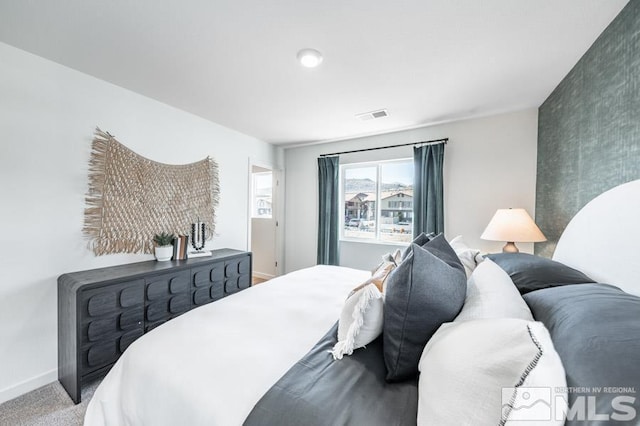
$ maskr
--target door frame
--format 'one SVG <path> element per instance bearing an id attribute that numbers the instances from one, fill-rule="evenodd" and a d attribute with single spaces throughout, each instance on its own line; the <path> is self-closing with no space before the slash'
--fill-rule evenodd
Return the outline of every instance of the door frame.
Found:
<path id="1" fill-rule="evenodd" d="M 247 220 L 247 251 L 251 251 L 252 244 L 252 203 L 253 187 L 252 170 L 254 166 L 269 170 L 273 173 L 273 179 L 276 183 L 272 189 L 272 218 L 276 220 L 275 239 L 275 251 L 276 257 L 275 276 L 282 275 L 284 270 L 284 189 L 284 173 L 282 169 L 278 168 L 271 163 L 255 159 L 250 157 L 248 163 L 248 187 Z M 271 278 L 266 276 L 260 278 Z"/>

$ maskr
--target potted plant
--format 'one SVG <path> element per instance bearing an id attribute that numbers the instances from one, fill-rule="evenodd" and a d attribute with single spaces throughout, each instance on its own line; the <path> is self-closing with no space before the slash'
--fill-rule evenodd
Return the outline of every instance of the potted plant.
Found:
<path id="1" fill-rule="evenodd" d="M 155 252 L 155 256 L 158 261 L 166 261 L 171 260 L 173 253 L 173 244 L 174 234 L 168 234 L 163 232 L 160 234 L 156 234 L 152 240 L 156 243 Z"/>

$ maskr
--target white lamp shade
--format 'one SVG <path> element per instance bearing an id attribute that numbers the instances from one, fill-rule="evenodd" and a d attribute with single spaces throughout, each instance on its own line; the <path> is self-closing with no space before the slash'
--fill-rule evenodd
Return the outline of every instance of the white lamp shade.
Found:
<path id="1" fill-rule="evenodd" d="M 494 241 L 517 242 L 539 242 L 546 241 L 546 238 L 525 209 L 517 208 L 513 209 L 498 209 L 481 236 L 481 239 Z"/>

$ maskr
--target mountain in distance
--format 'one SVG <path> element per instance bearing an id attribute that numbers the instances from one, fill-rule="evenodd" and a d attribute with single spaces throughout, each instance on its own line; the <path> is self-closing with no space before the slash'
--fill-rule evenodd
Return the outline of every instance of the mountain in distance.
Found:
<path id="1" fill-rule="evenodd" d="M 383 182 L 381 186 L 382 186 L 381 190 L 385 192 L 388 191 L 394 191 L 411 190 L 413 189 L 413 185 L 408 185 L 398 182 L 389 183 L 385 183 Z"/>
<path id="2" fill-rule="evenodd" d="M 372 180 L 368 178 L 356 178 L 354 179 L 345 179 L 345 192 L 349 193 L 370 192 L 376 192 L 376 183 Z"/>
<path id="3" fill-rule="evenodd" d="M 345 179 L 345 193 L 357 193 L 364 192 L 362 193 L 372 192 L 376 192 L 376 184 L 373 180 L 366 178 L 358 178 L 354 179 Z M 385 192 L 388 191 L 400 191 L 409 189 L 413 189 L 413 185 L 408 185 L 398 182 L 384 183 L 384 181 L 381 185 L 381 190 Z"/>

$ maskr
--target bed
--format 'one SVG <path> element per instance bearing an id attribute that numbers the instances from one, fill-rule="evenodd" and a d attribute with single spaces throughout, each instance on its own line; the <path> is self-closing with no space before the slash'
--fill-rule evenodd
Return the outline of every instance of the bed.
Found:
<path id="1" fill-rule="evenodd" d="M 640 180 L 613 189 L 592 201 L 572 220 L 558 244 L 554 259 L 584 273 L 593 279 L 572 278 L 540 286 L 538 276 L 519 287 L 520 282 L 531 278 L 527 269 L 522 279 L 522 262 L 494 257 L 469 278 L 469 283 L 482 280 L 498 281 L 508 276 L 509 303 L 503 294 L 478 296 L 465 286 L 464 305 L 455 318 L 436 327 L 420 356 L 419 374 L 398 375 L 403 380 L 388 380 L 389 364 L 383 361 L 386 342 L 381 335 L 338 361 L 328 353 L 337 346 L 339 320 L 348 296 L 371 277 L 371 272 L 331 266 L 318 266 L 291 273 L 209 305 L 197 308 L 152 331 L 132 344 L 101 383 L 88 406 L 84 425 L 295 425 L 485 424 L 483 417 L 477 414 L 490 404 L 503 404 L 506 393 L 485 398 L 485 390 L 496 374 L 483 375 L 478 370 L 495 371 L 496 363 L 508 364 L 519 354 L 496 354 L 498 339 L 477 337 L 524 324 L 530 335 L 548 336 L 555 347 L 545 352 L 547 343 L 534 340 L 536 360 L 561 381 L 542 381 L 557 395 L 553 403 L 567 402 L 562 420 L 553 415 L 548 421 L 518 423 L 522 400 L 535 388 L 535 363 L 524 364 L 529 375 L 508 391 L 506 409 L 511 417 L 486 424 L 565 424 L 578 425 L 639 424 L 640 403 L 634 392 L 640 391 L 640 276 L 637 243 L 640 239 Z M 487 365 L 477 362 L 482 351 L 488 351 Z M 496 318 L 495 311 L 504 310 L 509 319 Z M 478 339 L 471 349 L 459 346 Z M 538 288 L 522 289 L 533 282 Z M 547 352 L 558 353 L 548 361 Z M 500 267 L 491 271 L 489 263 Z"/>

